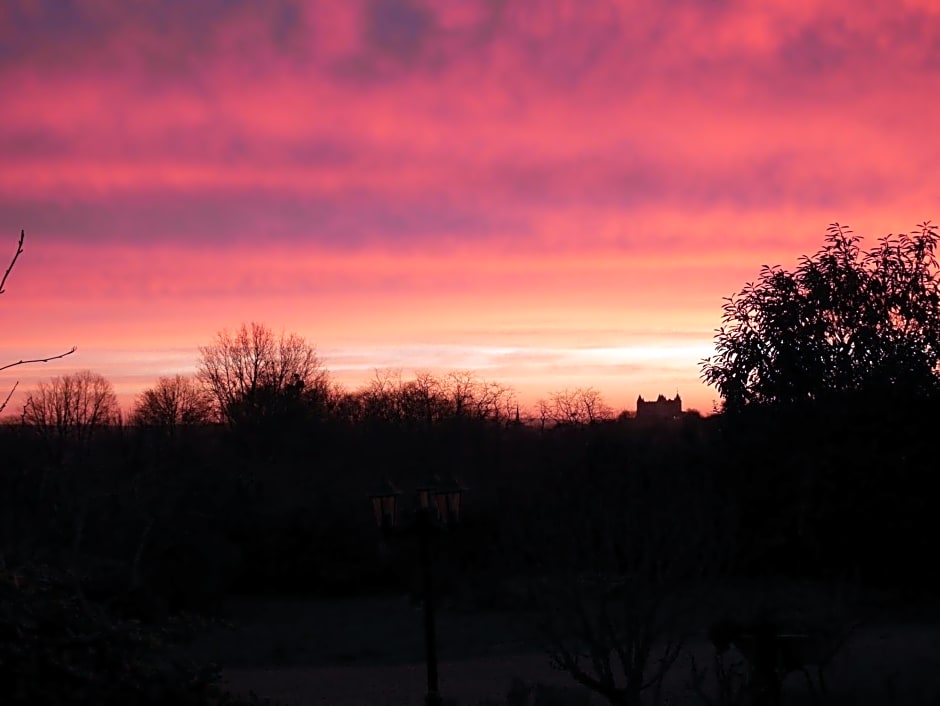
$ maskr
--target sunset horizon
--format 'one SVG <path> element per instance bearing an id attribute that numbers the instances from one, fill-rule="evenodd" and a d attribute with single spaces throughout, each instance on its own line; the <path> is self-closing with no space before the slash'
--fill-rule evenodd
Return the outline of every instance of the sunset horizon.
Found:
<path id="1" fill-rule="evenodd" d="M 594 388 L 615 412 L 636 410 L 636 398 L 681 395 L 684 407 L 709 414 L 722 399 L 701 380 L 700 362 L 712 354 L 723 301 L 772 264 L 788 267 L 820 248 L 829 223 L 846 223 L 868 244 L 937 216 L 939 136 L 933 128 L 940 12 L 932 3 L 729 2 L 716 6 L 686 2 L 489 3 L 368 0 L 344 3 L 209 1 L 198 5 L 14 2 L 0 6 L 0 83 L 9 99 L 0 122 L 0 260 L 6 268 L 25 229 L 25 248 L 0 297 L 4 329 L 0 363 L 51 356 L 77 345 L 74 356 L 0 372 L 0 395 L 19 383 L 5 414 L 15 414 L 39 382 L 87 368 L 111 380 L 125 412 L 161 376 L 196 373 L 200 350 L 219 333 L 252 321 L 308 339 L 337 383 L 354 391 L 383 369 L 440 374 L 461 369 L 514 388 L 525 410 L 563 389 Z"/>

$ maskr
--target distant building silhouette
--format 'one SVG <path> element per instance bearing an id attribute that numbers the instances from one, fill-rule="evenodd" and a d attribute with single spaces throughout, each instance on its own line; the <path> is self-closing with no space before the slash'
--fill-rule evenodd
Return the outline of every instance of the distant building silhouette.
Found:
<path id="1" fill-rule="evenodd" d="M 636 420 L 654 421 L 673 420 L 680 419 L 682 415 L 682 403 L 681 398 L 677 392 L 675 399 L 667 399 L 664 395 L 660 394 L 655 401 L 646 401 L 642 396 L 638 396 L 637 401 Z"/>

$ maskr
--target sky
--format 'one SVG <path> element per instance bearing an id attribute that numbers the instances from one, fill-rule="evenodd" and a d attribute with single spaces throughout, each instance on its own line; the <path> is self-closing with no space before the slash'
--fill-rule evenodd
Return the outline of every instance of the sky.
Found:
<path id="1" fill-rule="evenodd" d="M 108 376 L 126 406 L 161 375 L 193 372 L 215 333 L 253 320 L 309 339 L 338 383 L 355 389 L 381 369 L 436 372 L 467 369 L 514 387 L 525 405 L 564 389 L 594 387 L 614 409 L 634 409 L 637 395 L 681 394 L 686 406 L 710 412 L 719 395 L 700 381 L 699 361 L 710 354 L 723 300 L 769 264 L 791 265 L 820 246 L 830 222 L 847 224 L 869 240 L 939 217 L 940 4 L 932 0 L 636 0 L 342 0 L 163 0 L 2 0 L 0 15 L 0 260 L 12 256 L 22 228 L 26 247 L 0 298 L 0 364 L 79 348 L 68 359 L 0 372 L 0 391 L 19 381 L 10 409 L 40 380 L 87 368 Z"/>

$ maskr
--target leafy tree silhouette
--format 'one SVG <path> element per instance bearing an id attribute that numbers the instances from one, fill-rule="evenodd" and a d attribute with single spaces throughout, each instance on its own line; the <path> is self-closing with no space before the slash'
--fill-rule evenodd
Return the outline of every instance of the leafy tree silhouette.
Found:
<path id="1" fill-rule="evenodd" d="M 937 227 L 928 222 L 920 224 L 916 233 L 884 236 L 873 249 L 864 252 L 850 229 L 837 223 L 830 225 L 824 246 L 812 256 L 803 256 L 794 270 L 764 265 L 756 282 L 747 283 L 740 292 L 725 300 L 722 324 L 715 336 L 716 354 L 701 362 L 702 378 L 717 388 L 728 411 L 759 403 L 817 400 L 855 392 L 923 397 L 937 391 L 940 356 L 940 275 L 935 255 L 938 239 Z"/>

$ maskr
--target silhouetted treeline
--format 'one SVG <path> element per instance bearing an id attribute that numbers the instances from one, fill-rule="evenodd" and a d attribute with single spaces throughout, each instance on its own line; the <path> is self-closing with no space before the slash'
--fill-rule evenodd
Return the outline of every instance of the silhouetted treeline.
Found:
<path id="1" fill-rule="evenodd" d="M 433 473 L 457 477 L 466 487 L 463 527 L 446 543 L 447 564 L 467 582 L 545 571 L 556 543 L 590 526 L 606 527 L 604 518 L 640 509 L 696 539 L 704 526 L 721 527 L 721 571 L 738 574 L 820 576 L 851 575 L 888 588 L 937 586 L 930 541 L 939 528 L 933 497 L 935 460 L 932 433 L 939 419 L 934 400 L 847 398 L 838 403 L 768 406 L 733 415 L 697 416 L 643 425 L 628 417 L 602 422 L 548 426 L 517 422 L 513 410 L 426 393 L 423 382 L 351 393 L 333 393 L 287 410 L 279 425 L 177 424 L 172 435 L 153 425 L 110 426 L 65 443 L 59 454 L 47 454 L 47 440 L 32 426 L 11 423 L 0 427 L 3 461 L 0 482 L 0 551 L 7 565 L 40 561 L 78 569 L 101 596 L 124 595 L 143 586 L 157 593 L 163 609 L 206 608 L 224 592 L 352 593 L 407 588 L 415 565 L 402 556 L 410 550 L 405 541 L 382 552 L 367 496 L 387 477 L 404 490 L 417 487 Z M 580 554 L 587 566 L 592 560 L 590 547 Z"/>

